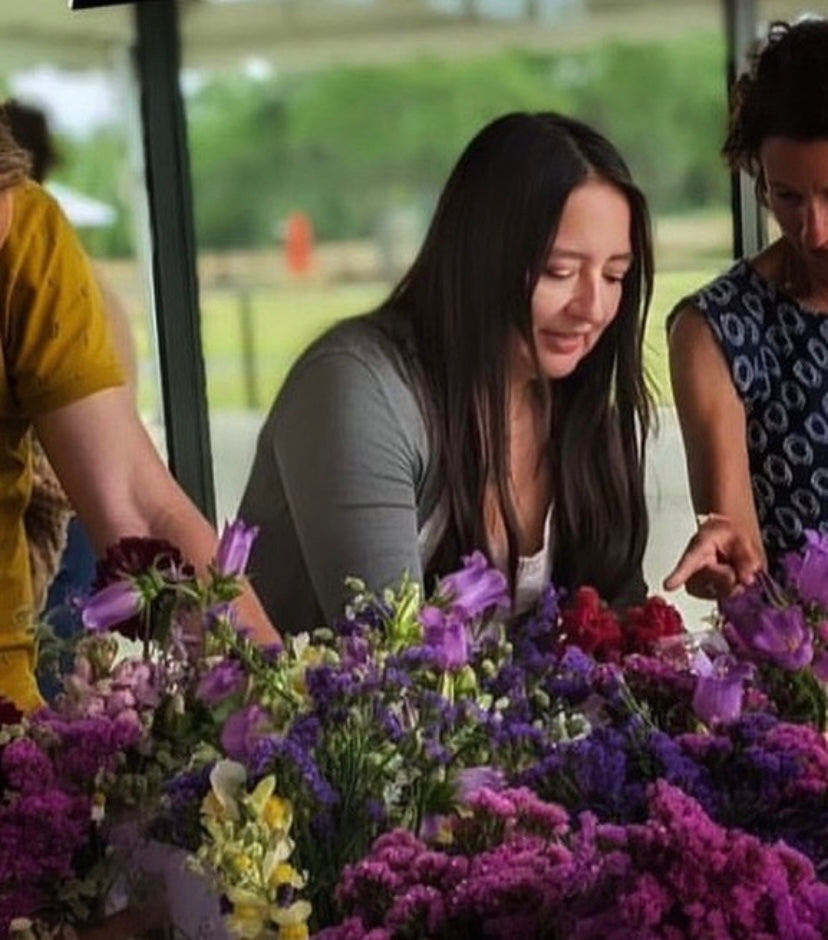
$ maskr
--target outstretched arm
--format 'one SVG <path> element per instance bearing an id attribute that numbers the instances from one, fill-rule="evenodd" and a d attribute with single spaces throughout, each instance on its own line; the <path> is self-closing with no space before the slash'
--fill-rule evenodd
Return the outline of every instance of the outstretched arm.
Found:
<path id="1" fill-rule="evenodd" d="M 105 389 L 42 415 L 36 421 L 36 429 L 51 463 L 98 550 L 102 551 L 125 536 L 146 536 L 166 539 L 177 547 L 203 573 L 216 552 L 217 538 L 215 531 L 182 490 L 160 458 L 136 412 L 130 391 L 124 386 Z M 279 637 L 251 589 L 247 588 L 237 603 L 240 623 L 250 628 L 256 640 L 263 643 L 277 642 Z"/>
<path id="2" fill-rule="evenodd" d="M 672 387 L 684 443 L 691 496 L 695 510 L 703 520 L 677 565 L 664 581 L 664 587 L 670 591 L 684 585 L 691 594 L 705 598 L 726 596 L 739 586 L 749 583 L 757 571 L 767 566 L 753 500 L 746 440 L 746 421 L 744 407 L 734 387 L 725 359 L 701 313 L 689 305 L 679 313 L 671 329 L 669 340 L 669 356 Z"/>

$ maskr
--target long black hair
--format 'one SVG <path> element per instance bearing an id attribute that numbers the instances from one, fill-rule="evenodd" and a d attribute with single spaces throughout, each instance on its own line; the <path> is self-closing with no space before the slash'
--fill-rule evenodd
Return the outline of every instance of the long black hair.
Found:
<path id="1" fill-rule="evenodd" d="M 644 197 L 633 182 L 624 160 L 606 138 L 582 122 L 554 113 L 508 113 L 481 129 L 462 153 L 443 190 L 419 255 L 382 307 L 414 344 L 409 363 L 414 368 L 448 511 L 448 524 L 426 574 L 440 574 L 457 567 L 461 555 L 488 546 L 483 509 L 487 484 L 495 484 L 506 530 L 509 570 L 513 584 L 518 560 L 516 513 L 509 491 L 508 351 L 516 333 L 534 350 L 531 302 L 569 194 L 591 177 L 615 185 L 627 198 L 631 212 L 632 265 L 624 279 L 620 309 L 592 351 L 570 377 L 541 383 L 541 391 L 550 407 L 549 457 L 553 498 L 553 579 L 559 587 L 590 583 L 611 600 L 640 575 L 648 528 L 644 489 L 644 456 L 652 409 L 641 358 L 645 319 L 652 291 L 653 265 L 649 216 Z"/>

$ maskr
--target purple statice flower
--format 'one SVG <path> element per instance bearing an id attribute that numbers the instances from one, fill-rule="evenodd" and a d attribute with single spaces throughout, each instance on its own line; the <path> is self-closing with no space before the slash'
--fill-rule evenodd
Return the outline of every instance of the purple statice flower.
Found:
<path id="1" fill-rule="evenodd" d="M 0 770 L 7 786 L 20 792 L 37 793 L 48 789 L 53 785 L 54 769 L 48 754 L 33 740 L 26 738 L 20 738 L 12 741 L 0 751 Z"/>
<path id="2" fill-rule="evenodd" d="M 443 892 L 437 888 L 429 885 L 416 884 L 394 898 L 384 918 L 384 924 L 392 936 L 404 935 L 411 936 L 431 936 L 436 927 L 440 925 L 445 915 Z"/>
<path id="3" fill-rule="evenodd" d="M 166 781 L 164 785 L 166 804 L 163 812 L 158 814 L 151 824 L 151 834 L 160 840 L 196 852 L 202 836 L 200 811 L 203 800 L 211 788 L 210 776 L 215 764 L 209 763 L 195 769 L 182 771 Z"/>
<path id="4" fill-rule="evenodd" d="M 66 719 L 49 712 L 41 712 L 36 719 L 49 733 L 55 735 L 59 743 L 51 753 L 57 779 L 83 790 L 101 772 L 112 772 L 122 757 L 123 753 L 139 743 L 143 735 L 142 729 L 131 722 L 118 720 L 105 715 Z"/>
<path id="5" fill-rule="evenodd" d="M 626 835 L 626 846 L 640 873 L 656 879 L 673 900 L 659 927 L 684 923 L 687 936 L 779 936 L 818 939 L 828 927 L 828 886 L 818 884 L 813 867 L 805 857 L 782 844 L 766 846 L 755 837 L 736 829 L 726 829 L 713 822 L 692 798 L 661 780 L 650 788 L 650 817 L 642 826 L 629 826 Z M 619 916 L 623 911 L 624 889 L 618 892 Z"/>
<path id="6" fill-rule="evenodd" d="M 465 620 L 472 620 L 493 608 L 508 607 L 510 602 L 508 581 L 505 575 L 497 569 L 491 566 L 483 553 L 475 550 L 472 554 L 463 557 L 464 568 L 440 579 L 437 592 L 443 603 Z"/>
<path id="7" fill-rule="evenodd" d="M 544 682 L 544 687 L 553 695 L 562 699 L 570 705 L 577 705 L 584 701 L 593 691 L 592 682 L 596 668 L 596 662 L 594 658 L 583 652 L 579 647 L 569 646 L 563 653 L 555 669 L 550 671 L 548 679 Z"/>
<path id="8" fill-rule="evenodd" d="M 132 581 L 117 581 L 107 585 L 81 602 L 81 619 L 85 628 L 95 631 L 102 631 L 129 620 L 139 614 L 143 606 L 143 597 L 137 586 Z"/>
<path id="9" fill-rule="evenodd" d="M 246 675 L 241 663 L 236 660 L 223 659 L 212 667 L 199 681 L 195 694 L 196 698 L 209 706 L 218 704 L 241 691 L 244 687 L 246 682 Z"/>
<path id="10" fill-rule="evenodd" d="M 15 887 L 48 882 L 49 879 L 65 879 L 74 875 L 73 859 L 78 851 L 86 845 L 89 833 L 91 802 L 87 796 L 73 794 L 53 787 L 38 793 L 23 793 L 9 805 L 0 806 L 0 885 Z"/>
<path id="11" fill-rule="evenodd" d="M 698 676 L 692 702 L 695 713 L 709 726 L 730 722 L 738 718 L 741 714 L 745 681 L 753 675 L 753 668 L 751 664 L 737 661 L 734 657 L 728 654 L 719 654 L 712 662 L 705 653 L 699 651 L 694 658 L 693 670 Z"/>
<path id="12" fill-rule="evenodd" d="M 795 589 L 800 599 L 807 604 L 815 604 L 828 609 L 828 536 L 809 529 L 805 533 L 805 545 L 799 552 L 786 554 L 782 561 L 782 568 L 788 584 Z"/>
<path id="13" fill-rule="evenodd" d="M 216 551 L 215 566 L 220 574 L 227 577 L 237 577 L 242 575 L 246 569 L 252 547 L 259 530 L 257 526 L 248 526 L 238 519 L 233 522 L 225 525 Z"/>
<path id="14" fill-rule="evenodd" d="M 228 757 L 245 764 L 254 753 L 257 742 L 264 737 L 271 729 L 272 723 L 270 713 L 264 708 L 256 704 L 251 704 L 240 709 L 231 714 L 224 723 L 221 733 L 221 742 L 223 750 Z"/>
<path id="15" fill-rule="evenodd" d="M 301 781 L 301 787 L 307 791 L 318 810 L 319 816 L 326 819 L 332 807 L 336 805 L 339 797 L 321 771 L 316 761 L 310 741 L 307 737 L 308 729 L 297 731 L 292 728 L 290 733 L 285 737 L 270 735 L 263 737 L 256 742 L 250 757 L 250 766 L 253 778 L 258 779 L 274 771 L 278 779 L 288 778 L 293 779 L 297 770 Z"/>

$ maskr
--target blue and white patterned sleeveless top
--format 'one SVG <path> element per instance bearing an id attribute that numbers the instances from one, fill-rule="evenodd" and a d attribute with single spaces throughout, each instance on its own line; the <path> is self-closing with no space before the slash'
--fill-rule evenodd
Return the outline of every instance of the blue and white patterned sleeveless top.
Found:
<path id="1" fill-rule="evenodd" d="M 800 547 L 806 527 L 828 533 L 828 315 L 809 310 L 760 275 L 743 259 L 688 300 L 703 312 L 728 361 L 734 385 L 746 408 L 748 451 L 753 494 L 764 543 L 771 561 L 781 552 Z"/>

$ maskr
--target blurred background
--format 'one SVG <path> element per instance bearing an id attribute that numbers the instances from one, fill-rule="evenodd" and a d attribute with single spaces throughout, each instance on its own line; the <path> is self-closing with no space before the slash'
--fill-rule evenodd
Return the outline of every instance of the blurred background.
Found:
<path id="1" fill-rule="evenodd" d="M 219 522 L 234 515 L 262 419 L 296 353 L 320 330 L 342 316 L 363 312 L 382 298 L 415 254 L 442 184 L 465 143 L 489 118 L 513 109 L 556 109 L 589 120 L 618 144 L 652 202 L 657 250 L 657 289 L 649 326 L 648 363 L 662 408 L 662 430 L 651 450 L 650 489 L 653 537 L 646 565 L 654 591 L 694 527 L 665 366 L 664 318 L 676 300 L 727 266 L 734 253 L 731 180 L 718 154 L 726 120 L 727 53 L 724 3 L 719 0 L 374 0 L 143 0 L 174 5 L 180 34 L 178 85 L 185 114 L 197 275 L 197 312 L 201 346 L 186 353 L 203 357 L 216 513 Z M 136 3 L 70 10 L 65 0 L 0 0 L 0 94 L 44 110 L 62 159 L 47 183 L 58 195 L 107 281 L 125 304 L 139 351 L 139 407 L 162 452 L 166 445 L 146 194 L 147 179 L 134 60 Z M 806 12 L 801 3 L 767 1 L 744 4 L 760 32 L 770 20 Z M 692 618 L 708 612 L 685 597 L 678 600 Z"/>

